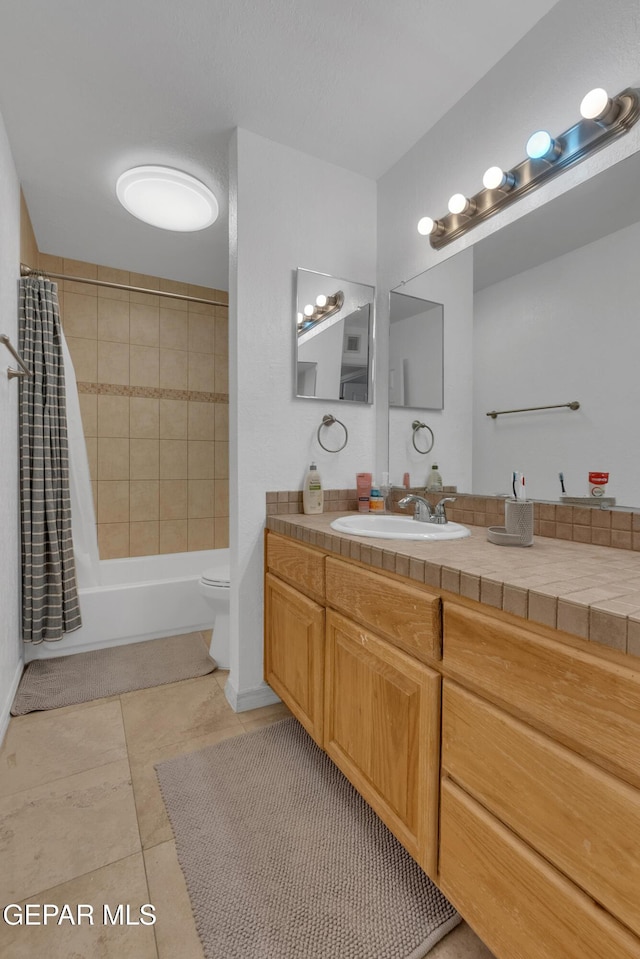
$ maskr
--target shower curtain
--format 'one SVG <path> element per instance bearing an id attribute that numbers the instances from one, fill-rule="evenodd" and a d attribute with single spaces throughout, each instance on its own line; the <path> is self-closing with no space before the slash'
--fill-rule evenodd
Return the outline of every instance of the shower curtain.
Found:
<path id="1" fill-rule="evenodd" d="M 76 585 L 71 520 L 64 367 L 61 346 L 61 331 L 56 284 L 42 277 L 31 276 L 20 280 L 20 352 L 32 375 L 22 377 L 20 391 L 20 466 L 23 600 L 23 640 L 30 643 L 60 640 L 64 633 L 73 631 L 82 625 Z"/>

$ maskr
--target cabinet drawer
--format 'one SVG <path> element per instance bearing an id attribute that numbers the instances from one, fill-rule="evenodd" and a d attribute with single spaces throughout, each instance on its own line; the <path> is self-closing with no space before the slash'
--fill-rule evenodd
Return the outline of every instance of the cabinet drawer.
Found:
<path id="1" fill-rule="evenodd" d="M 290 539 L 268 531 L 266 547 L 266 568 L 291 585 L 320 602 L 324 602 L 325 592 L 324 554 Z"/>
<path id="2" fill-rule="evenodd" d="M 640 935 L 640 793 L 581 757 L 446 679 L 443 688 L 442 738 L 442 762 L 444 771 L 484 806 L 628 926 Z"/>
<path id="3" fill-rule="evenodd" d="M 326 567 L 327 603 L 373 631 L 421 661 L 429 663 L 441 659 L 441 602 L 439 596 L 379 574 L 328 557 Z"/>
<path id="4" fill-rule="evenodd" d="M 449 780 L 442 783 L 441 808 L 440 887 L 496 955 L 521 959 L 583 959 L 637 959 L 640 954 L 640 940 L 609 915 L 577 887 L 518 839 L 505 827 Z"/>
<path id="5" fill-rule="evenodd" d="M 476 691 L 627 781 L 640 787 L 640 670 L 601 658 L 581 648 L 575 648 L 489 615 L 448 603 L 444 605 L 444 663 L 447 676 Z"/>

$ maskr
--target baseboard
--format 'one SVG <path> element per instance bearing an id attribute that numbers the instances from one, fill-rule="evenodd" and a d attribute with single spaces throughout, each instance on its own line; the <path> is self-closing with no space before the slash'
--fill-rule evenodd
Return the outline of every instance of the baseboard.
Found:
<path id="1" fill-rule="evenodd" d="M 4 702 L 0 708 L 0 746 L 2 745 L 8 726 L 10 719 L 10 710 L 20 681 L 24 670 L 24 664 L 21 660 L 17 665 L 16 670 Z"/>
<path id="2" fill-rule="evenodd" d="M 235 712 L 242 712 L 277 703 L 281 701 L 275 692 L 264 682 L 258 686 L 249 689 L 238 691 L 232 684 L 229 677 L 224 688 L 225 695 L 227 700 Z"/>

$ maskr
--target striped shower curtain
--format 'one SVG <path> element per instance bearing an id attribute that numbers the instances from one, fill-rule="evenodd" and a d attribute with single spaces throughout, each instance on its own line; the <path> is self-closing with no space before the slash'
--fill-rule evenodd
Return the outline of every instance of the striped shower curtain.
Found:
<path id="1" fill-rule="evenodd" d="M 32 375 L 21 378 L 20 397 L 20 456 L 23 610 L 23 640 L 34 644 L 61 639 L 64 634 L 82 626 L 77 593 L 71 526 L 65 387 L 57 285 L 41 277 L 30 277 L 20 279 L 20 352 Z"/>

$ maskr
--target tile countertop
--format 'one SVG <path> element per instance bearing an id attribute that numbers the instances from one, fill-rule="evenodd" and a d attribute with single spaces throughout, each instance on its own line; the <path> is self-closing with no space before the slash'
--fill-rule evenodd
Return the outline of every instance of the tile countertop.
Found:
<path id="1" fill-rule="evenodd" d="M 488 542 L 485 527 L 468 526 L 472 536 L 464 539 L 430 543 L 359 537 L 337 533 L 329 527 L 337 516 L 353 515 L 335 512 L 318 515 L 291 514 L 267 516 L 267 529 L 324 549 L 459 595 L 635 656 L 640 656 L 640 552 L 579 543 L 536 536 L 532 548 L 502 547 Z"/>

